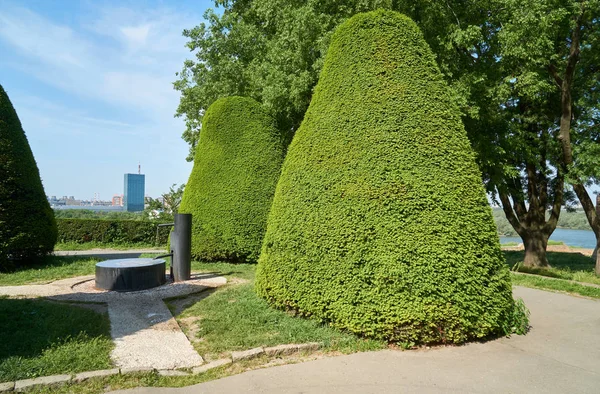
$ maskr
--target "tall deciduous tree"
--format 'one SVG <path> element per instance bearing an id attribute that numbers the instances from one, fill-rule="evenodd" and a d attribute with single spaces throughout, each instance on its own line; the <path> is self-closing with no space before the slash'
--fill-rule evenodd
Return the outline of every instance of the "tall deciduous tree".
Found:
<path id="1" fill-rule="evenodd" d="M 593 201 L 584 186 L 598 181 L 600 174 L 600 116 L 598 105 L 600 94 L 600 0 L 502 0 L 503 7 L 495 17 L 501 27 L 499 34 L 501 45 L 501 62 L 519 66 L 511 68 L 513 73 L 504 77 L 515 85 L 520 85 L 521 102 L 534 104 L 531 113 L 538 119 L 543 116 L 550 120 L 548 127 L 549 136 L 558 147 L 557 158 L 553 163 L 558 174 L 556 178 L 561 180 L 565 177 L 577 196 L 600 245 L 600 219 Z M 596 271 L 600 274 L 600 260 L 597 260 Z"/>

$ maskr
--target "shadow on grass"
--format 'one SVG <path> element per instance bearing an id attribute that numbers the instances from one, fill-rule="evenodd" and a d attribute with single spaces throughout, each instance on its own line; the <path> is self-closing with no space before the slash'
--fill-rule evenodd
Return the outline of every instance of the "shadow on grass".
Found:
<path id="1" fill-rule="evenodd" d="M 113 346 L 110 337 L 110 324 L 106 314 L 99 314 L 93 311 L 75 306 L 41 300 L 19 299 L 0 298 L 0 370 L 0 382 L 54 374 L 76 372 L 111 367 L 109 354 Z"/>
<path id="2" fill-rule="evenodd" d="M 506 258 L 507 264 L 512 271 L 536 275 L 540 277 L 547 277 L 597 285 L 600 285 L 600 276 L 595 274 L 595 262 L 589 257 L 579 253 L 557 252 L 546 252 L 550 267 L 527 267 L 522 264 L 525 254 L 521 251 L 504 251 Z M 522 283 L 527 280 L 523 278 L 517 279 L 513 279 L 513 283 Z M 536 287 L 543 287 L 541 281 L 536 281 Z M 556 290 L 557 284 L 553 284 L 551 288 Z M 529 281 L 533 283 L 533 279 L 530 278 Z"/>
<path id="3" fill-rule="evenodd" d="M 547 252 L 548 261 L 551 267 L 557 269 L 575 271 L 584 271 L 586 272 L 593 271 L 595 266 L 594 262 L 591 258 L 580 253 L 552 252 Z M 506 261 L 509 267 L 513 267 L 518 263 L 524 260 L 524 251 L 503 251 L 506 258 Z"/>

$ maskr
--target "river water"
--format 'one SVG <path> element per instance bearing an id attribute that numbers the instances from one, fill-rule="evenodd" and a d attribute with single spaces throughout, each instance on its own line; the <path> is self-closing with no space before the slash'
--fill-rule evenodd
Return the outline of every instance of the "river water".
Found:
<path id="1" fill-rule="evenodd" d="M 594 249 L 596 244 L 596 239 L 594 233 L 590 230 L 577 230 L 557 228 L 550 237 L 550 240 L 561 241 L 567 245 L 575 247 Z M 500 243 L 506 243 L 510 242 L 523 243 L 522 239 L 519 237 L 500 237 Z"/>

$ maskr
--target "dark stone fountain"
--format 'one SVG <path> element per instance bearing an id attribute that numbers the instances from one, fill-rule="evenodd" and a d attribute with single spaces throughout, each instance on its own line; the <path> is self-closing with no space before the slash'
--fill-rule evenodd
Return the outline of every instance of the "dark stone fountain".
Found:
<path id="1" fill-rule="evenodd" d="M 176 214 L 174 223 L 167 225 L 175 227 L 170 235 L 171 245 L 169 254 L 158 256 L 154 258 L 134 258 L 102 261 L 96 264 L 96 271 L 95 286 L 99 289 L 124 292 L 129 291 L 138 291 L 160 286 L 166 284 L 166 261 L 160 258 L 171 256 L 171 279 L 176 282 L 189 280 L 191 273 L 191 234 L 192 214 Z"/>
<path id="2" fill-rule="evenodd" d="M 166 261 L 162 259 L 142 258 L 131 258 L 129 259 L 107 260 L 96 264 L 96 288 L 115 291 L 138 291 L 160 286 L 166 283 Z"/>

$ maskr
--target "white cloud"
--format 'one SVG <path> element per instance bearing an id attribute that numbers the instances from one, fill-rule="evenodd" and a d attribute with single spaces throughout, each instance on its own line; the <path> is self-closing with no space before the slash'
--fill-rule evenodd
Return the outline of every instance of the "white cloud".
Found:
<path id="1" fill-rule="evenodd" d="M 178 15 L 170 11 L 145 11 L 107 8 L 98 10 L 90 20 L 80 26 L 63 26 L 26 9 L 7 7 L 0 15 L 0 38 L 12 46 L 28 61 L 20 66 L 37 78 L 64 91 L 84 97 L 102 101 L 111 105 L 126 106 L 146 114 L 150 118 L 173 116 L 178 102 L 178 94 L 172 88 L 172 82 L 176 79 L 175 74 L 181 67 L 187 55 L 181 29 L 198 23 L 197 19 L 193 21 L 184 15 Z M 118 46 L 109 39 L 117 40 Z"/>
<path id="2" fill-rule="evenodd" d="M 82 68 L 84 65 L 81 60 L 86 58 L 87 47 L 70 28 L 52 24 L 38 15 L 26 9 L 18 9 L 4 8 L 0 16 L 0 37 L 13 46 L 25 56 L 35 59 L 39 62 L 55 67 Z"/>
<path id="3" fill-rule="evenodd" d="M 130 27 L 122 27 L 121 30 L 122 33 L 128 41 L 135 45 L 144 45 L 146 42 L 150 28 L 150 25 L 142 25 L 144 26 Z"/>
<path id="4" fill-rule="evenodd" d="M 173 118 L 180 96 L 171 87 L 185 59 L 190 56 L 180 31 L 200 23 L 200 17 L 180 13 L 171 9 L 135 9 L 102 7 L 90 9 L 89 13 L 76 15 L 80 24 L 64 25 L 20 6 L 15 6 L 0 0 L 2 7 L 0 14 L 0 41 L 8 50 L 8 56 L 2 59 L 0 66 L 13 69 L 23 78 L 33 78 L 42 82 L 36 91 L 20 90 L 16 81 L 9 95 L 18 112 L 37 160 L 48 193 L 87 196 L 96 191 L 108 196 L 122 189 L 122 173 L 134 170 L 140 160 L 148 175 L 147 193 L 156 197 L 174 182 L 185 183 L 191 167 L 185 160 L 188 145 L 179 138 L 184 128 L 182 120 Z"/>

